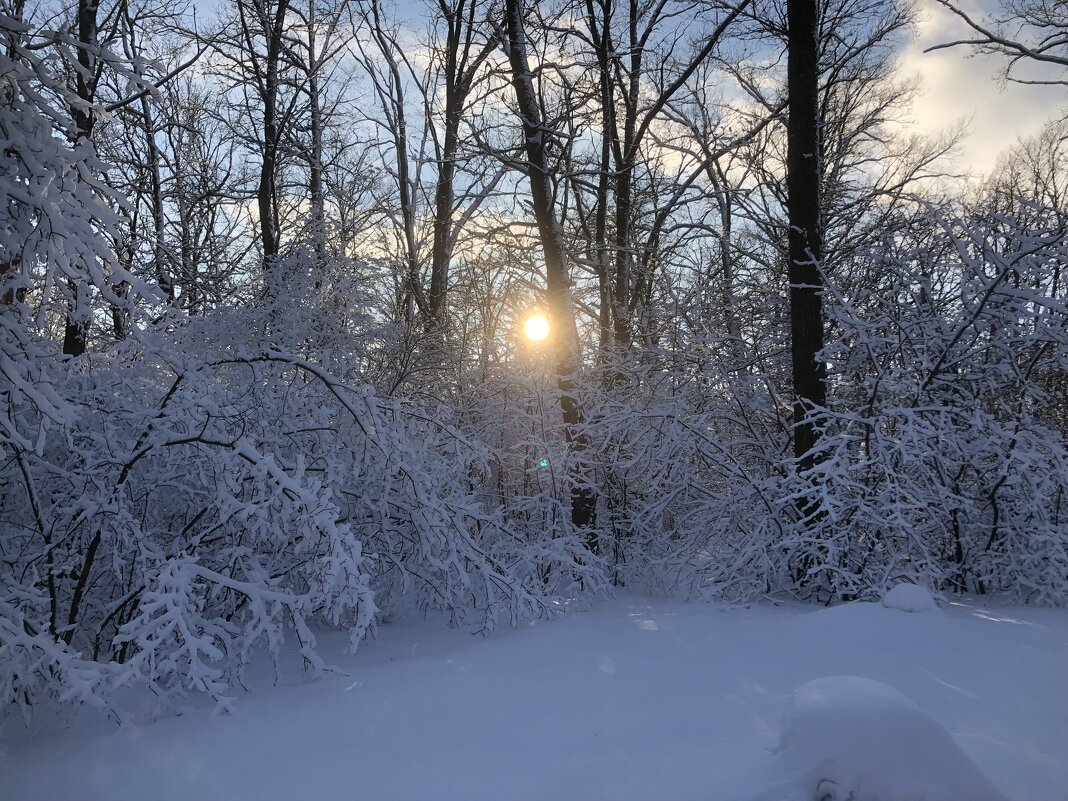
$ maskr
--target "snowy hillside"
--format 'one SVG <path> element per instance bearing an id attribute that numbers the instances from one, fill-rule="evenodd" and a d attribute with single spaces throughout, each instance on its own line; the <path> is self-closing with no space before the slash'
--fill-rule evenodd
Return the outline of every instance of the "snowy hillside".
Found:
<path id="1" fill-rule="evenodd" d="M 480 638 L 433 624 L 383 626 L 357 657 L 343 657 L 344 638 L 322 644 L 346 674 L 304 684 L 289 664 L 289 684 L 258 687 L 235 702 L 235 714 L 212 716 L 204 709 L 122 731 L 89 733 L 84 722 L 62 737 L 30 737 L 11 719 L 3 732 L 3 797 L 11 801 L 156 799 L 438 801 L 598 801 L 732 801 L 813 799 L 820 769 L 841 779 L 858 782 L 856 800 L 905 801 L 925 799 L 977 801 L 976 786 L 1013 801 L 1063 801 L 1068 795 L 1068 615 L 1062 610 L 1005 608 L 972 601 L 916 614 L 861 602 L 827 609 L 759 606 L 735 608 L 624 598 L 545 622 Z M 890 771 L 907 796 L 863 795 L 865 787 L 877 790 Z M 821 783 L 824 798 L 843 801 L 834 784 Z"/>

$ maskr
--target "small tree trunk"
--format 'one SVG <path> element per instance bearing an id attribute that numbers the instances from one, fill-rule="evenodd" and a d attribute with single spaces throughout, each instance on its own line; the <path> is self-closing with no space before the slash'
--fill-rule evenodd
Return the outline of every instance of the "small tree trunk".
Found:
<path id="1" fill-rule="evenodd" d="M 313 245 L 320 263 L 325 259 L 326 249 L 325 208 L 323 173 L 323 113 L 319 74 L 322 67 L 318 50 L 317 31 L 317 9 L 315 0 L 308 0 L 308 87 L 311 145 L 309 164 L 309 190 L 313 228 L 312 233 Z"/>
<path id="2" fill-rule="evenodd" d="M 612 154 L 613 142 L 618 146 L 612 73 L 613 42 L 612 29 L 613 6 L 611 0 L 601 4 L 602 16 L 598 18 L 593 0 L 586 0 L 587 25 L 597 59 L 602 134 L 595 205 L 594 227 L 592 249 L 595 256 L 598 290 L 599 363 L 604 363 L 609 356 L 613 343 L 613 275 L 608 238 L 609 197 L 612 186 Z"/>
<path id="3" fill-rule="evenodd" d="M 262 71 L 262 78 L 258 79 L 258 89 L 262 106 L 262 147 L 260 172 L 257 190 L 257 207 L 265 268 L 269 268 L 280 252 L 280 216 L 278 190 L 279 152 L 281 137 L 279 98 L 284 40 L 289 4 L 288 0 L 280 0 L 273 9 L 263 4 L 250 4 L 245 0 L 237 4 L 241 23 L 247 39 L 255 24 L 259 24 L 266 41 L 261 63 L 256 69 Z M 248 13 L 255 15 L 255 23 L 247 18 Z M 249 52 L 249 57 L 256 59 L 256 55 Z"/>
<path id="4" fill-rule="evenodd" d="M 616 166 L 615 193 L 615 275 L 613 293 L 614 338 L 616 346 L 622 349 L 633 343 L 633 314 L 640 301 L 637 290 L 632 286 L 635 263 L 632 238 L 634 175 L 638 153 L 637 128 L 643 64 L 643 43 L 638 32 L 638 22 L 641 11 L 637 0 L 630 0 L 628 22 L 630 62 L 626 101 L 624 105 L 623 134 Z"/>
<path id="5" fill-rule="evenodd" d="M 455 164 L 458 145 L 459 109 L 455 107 L 456 99 L 448 86 L 446 91 L 450 93 L 446 100 L 445 125 L 444 138 L 437 184 L 435 192 L 434 229 L 430 285 L 428 302 L 430 318 L 436 323 L 441 322 L 445 313 L 449 266 L 452 256 L 452 208 L 454 201 L 454 186 Z"/>
<path id="6" fill-rule="evenodd" d="M 460 140 L 460 128 L 478 70 L 498 45 L 496 35 L 473 50 L 476 15 L 481 11 L 477 0 L 458 0 L 451 4 L 444 2 L 438 4 L 447 29 L 444 51 L 444 93 L 445 105 L 443 138 L 438 158 L 438 177 L 435 189 L 431 270 L 428 304 L 432 324 L 439 325 L 446 319 L 449 274 L 456 234 L 453 217 L 456 200 L 455 179 Z"/>

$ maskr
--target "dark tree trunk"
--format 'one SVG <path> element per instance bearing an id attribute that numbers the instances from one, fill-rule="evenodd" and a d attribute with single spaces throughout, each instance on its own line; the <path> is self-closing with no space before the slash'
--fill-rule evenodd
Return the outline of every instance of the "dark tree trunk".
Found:
<path id="1" fill-rule="evenodd" d="M 148 189 L 153 223 L 153 272 L 160 288 L 173 305 L 176 296 L 174 278 L 167 262 L 165 239 L 166 216 L 162 178 L 162 157 L 156 138 L 158 131 L 155 115 L 155 104 L 146 92 L 139 99 L 142 129 L 145 141 L 146 169 L 148 181 Z M 122 9 L 128 58 L 139 60 L 144 52 L 139 36 L 138 22 L 134 17 L 129 6 L 125 5 Z M 119 314 L 129 318 L 129 310 L 113 309 L 113 321 L 117 320 Z M 134 262 L 131 255 L 130 266 Z"/>
<path id="2" fill-rule="evenodd" d="M 275 197 L 276 185 L 278 133 L 277 114 L 278 63 L 269 48 L 267 58 L 265 88 L 263 96 L 263 149 L 259 181 L 257 189 L 257 203 L 264 261 L 265 266 L 270 266 L 278 254 L 279 250 Z"/>
<path id="3" fill-rule="evenodd" d="M 788 112 L 787 205 L 789 228 L 789 267 L 792 367 L 795 399 L 793 412 L 794 426 L 794 452 L 802 472 L 815 464 L 813 449 L 818 442 L 819 432 L 812 419 L 812 409 L 826 406 L 826 366 L 817 356 L 825 344 L 821 292 L 823 287 L 821 271 L 823 251 L 821 224 L 821 151 L 818 86 L 818 0 L 788 0 Z"/>
<path id="4" fill-rule="evenodd" d="M 146 96 L 141 101 L 142 115 L 144 120 L 148 162 L 147 166 L 149 174 L 154 232 L 153 263 L 157 282 L 172 304 L 175 299 L 175 289 L 173 277 L 167 263 L 165 243 L 165 232 L 166 220 L 161 177 L 161 157 L 156 140 L 156 130 L 151 106 Z"/>
<path id="5" fill-rule="evenodd" d="M 98 13 L 100 0 L 79 0 L 77 15 L 79 48 L 77 57 L 79 69 L 76 79 L 76 92 L 79 99 L 88 103 L 94 102 L 97 78 Z M 73 118 L 76 129 L 76 134 L 79 139 L 91 139 L 95 119 L 91 109 L 84 107 L 73 109 Z"/>
<path id="6" fill-rule="evenodd" d="M 405 102 L 404 81 L 394 49 L 397 45 L 383 23 L 378 2 L 370 3 L 372 27 L 371 32 L 384 59 L 390 81 L 388 86 L 377 86 L 393 136 L 399 207 L 405 244 L 405 278 L 401 306 L 408 323 L 414 320 L 416 312 L 425 317 L 429 317 L 429 309 L 421 281 L 418 244 L 416 236 L 417 194 L 414 190 L 409 164 L 409 152 Z"/>
<path id="7" fill-rule="evenodd" d="M 638 155 L 638 119 L 645 39 L 639 35 L 638 24 L 641 11 L 637 0 L 630 0 L 628 26 L 629 43 L 628 48 L 630 54 L 627 88 L 624 105 L 623 137 L 618 149 L 615 188 L 615 276 L 613 294 L 614 340 L 617 347 L 624 349 L 633 343 L 632 313 L 637 307 L 639 299 L 633 286 L 634 258 L 632 238 L 634 174 Z"/>

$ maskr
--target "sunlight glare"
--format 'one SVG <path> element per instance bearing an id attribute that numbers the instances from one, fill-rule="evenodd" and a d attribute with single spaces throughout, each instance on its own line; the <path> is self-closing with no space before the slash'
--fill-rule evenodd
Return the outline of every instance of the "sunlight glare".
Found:
<path id="1" fill-rule="evenodd" d="M 532 341 L 541 341 L 546 339 L 550 332 L 550 325 L 548 320 L 544 315 L 536 314 L 527 319 L 524 324 L 523 329 L 525 336 Z"/>

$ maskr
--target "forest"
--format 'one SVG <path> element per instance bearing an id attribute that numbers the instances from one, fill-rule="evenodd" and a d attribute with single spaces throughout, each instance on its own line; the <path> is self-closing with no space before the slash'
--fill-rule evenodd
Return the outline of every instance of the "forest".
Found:
<path id="1" fill-rule="evenodd" d="M 121 693 L 143 687 L 166 708 L 193 694 L 224 702 L 256 655 L 294 646 L 312 675 L 328 668 L 317 644 L 327 630 L 343 631 L 351 651 L 386 623 L 435 615 L 475 633 L 554 616 L 564 601 L 626 593 L 732 603 L 774 600 L 824 605 L 877 599 L 904 581 L 938 592 L 1055 608 L 1068 602 L 1068 124 L 1060 116 L 1001 155 L 994 172 L 968 180 L 952 159 L 965 128 L 918 132 L 905 126 L 920 85 L 898 62 L 921 8 L 908 0 L 454 0 L 389 5 L 385 0 L 226 0 L 198 7 L 183 0 L 0 0 L 0 704 L 26 720 L 50 705 L 90 705 L 122 719 Z M 1007 0 L 988 15 L 943 0 L 969 35 L 942 44 L 962 59 L 977 53 L 998 60 L 1004 82 L 1068 84 L 1068 16 L 1054 0 Z"/>

